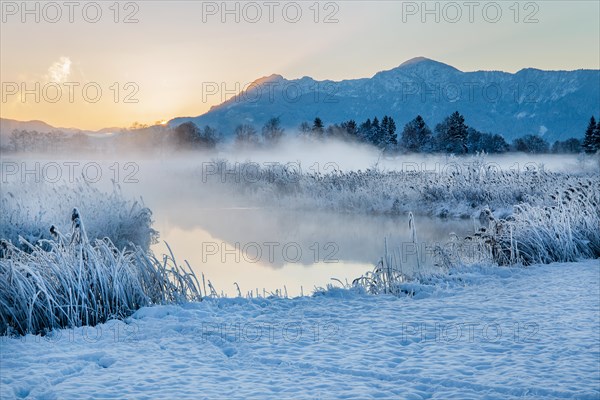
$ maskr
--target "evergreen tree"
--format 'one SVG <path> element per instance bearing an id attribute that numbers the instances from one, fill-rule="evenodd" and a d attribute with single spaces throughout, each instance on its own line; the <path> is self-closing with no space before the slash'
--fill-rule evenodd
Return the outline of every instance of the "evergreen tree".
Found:
<path id="1" fill-rule="evenodd" d="M 358 138 L 359 130 L 356 121 L 352 120 L 351 120 L 344 122 L 341 124 L 341 128 L 345 131 L 349 139 L 353 140 L 357 140 Z"/>
<path id="2" fill-rule="evenodd" d="M 592 116 L 589 123 L 585 133 L 585 137 L 583 143 L 583 148 L 585 152 L 590 154 L 594 153 L 600 149 L 600 124 L 597 124 L 594 116 Z"/>
<path id="3" fill-rule="evenodd" d="M 324 135 L 324 125 L 322 121 L 319 117 L 315 117 L 312 128 L 312 132 L 314 136 L 319 137 L 323 137 Z"/>
<path id="4" fill-rule="evenodd" d="M 361 141 L 368 142 L 370 141 L 372 133 L 372 123 L 370 119 L 365 120 L 360 126 L 359 131 L 359 136 L 361 140 Z"/>
<path id="5" fill-rule="evenodd" d="M 422 117 L 419 114 L 415 119 L 406 124 L 401 135 L 401 143 L 403 148 L 410 152 L 417 152 L 426 151 L 431 147 L 432 137 L 432 133 Z"/>
<path id="6" fill-rule="evenodd" d="M 380 124 L 380 123 L 377 117 L 374 117 L 374 118 L 371 125 L 371 129 L 369 133 L 368 141 L 372 144 L 376 146 L 378 146 L 380 143 L 382 139 L 382 130 Z"/>
<path id="7" fill-rule="evenodd" d="M 468 127 L 465 123 L 464 117 L 457 111 L 448 117 L 441 123 L 436 126 L 435 130 L 437 134 L 436 140 L 437 142 L 437 149 L 443 151 L 450 153 L 456 153 L 460 154 L 468 152 L 467 141 L 468 131 Z"/>
<path id="8" fill-rule="evenodd" d="M 336 124 L 332 124 L 334 125 L 329 125 L 325 130 L 325 135 L 330 138 L 342 139 L 346 139 L 348 138 L 348 134 L 346 130 L 340 125 Z"/>
<path id="9" fill-rule="evenodd" d="M 389 117 L 386 115 L 384 115 L 384 116 L 381 123 L 381 128 L 383 132 L 387 132 L 387 131 L 389 127 Z"/>
<path id="10" fill-rule="evenodd" d="M 397 145 L 398 141 L 397 142 L 396 126 L 395 122 L 392 117 L 385 115 L 382 121 L 381 130 L 381 136 L 379 145 L 384 148 L 388 149 Z"/>
<path id="11" fill-rule="evenodd" d="M 593 142 L 595 145 L 595 149 L 597 152 L 600 151 L 600 123 L 599 121 L 596 125 L 596 128 L 594 132 L 593 139 L 594 137 Z"/>

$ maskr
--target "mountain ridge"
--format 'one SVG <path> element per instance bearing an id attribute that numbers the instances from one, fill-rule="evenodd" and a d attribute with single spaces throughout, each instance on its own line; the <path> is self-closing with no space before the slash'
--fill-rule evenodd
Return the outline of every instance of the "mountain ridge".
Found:
<path id="1" fill-rule="evenodd" d="M 10 142 L 10 136 L 14 130 L 36 131 L 39 133 L 43 133 L 62 132 L 62 133 L 70 136 L 81 135 L 86 135 L 92 137 L 102 137 L 111 133 L 120 131 L 122 128 L 104 128 L 97 130 L 88 130 L 73 128 L 55 127 L 42 120 L 32 120 L 24 121 L 1 117 L 0 118 L 0 148 L 7 147 Z"/>
<path id="2" fill-rule="evenodd" d="M 372 77 L 342 80 L 317 80 L 307 76 L 297 79 L 287 79 L 278 74 L 272 74 L 258 79 L 246 90 L 196 117 L 179 117 L 168 121 L 171 127 L 191 120 L 199 126 L 210 125 L 229 135 L 240 123 L 252 123 L 258 128 L 271 117 L 280 117 L 283 127 L 294 129 L 303 121 L 311 121 L 318 116 L 326 123 L 337 123 L 350 119 L 359 121 L 386 114 L 394 117 L 400 129 L 417 115 L 422 115 L 432 128 L 446 116 L 457 110 L 464 115 L 468 124 L 482 131 L 501 134 L 508 140 L 528 134 L 538 134 L 550 141 L 582 136 L 590 116 L 599 114 L 600 108 L 600 70 L 581 69 L 570 71 L 547 71 L 534 68 L 524 68 L 516 72 L 478 70 L 470 72 L 464 72 L 450 65 L 424 57 L 416 57 L 402 63 L 397 67 L 375 73 Z"/>

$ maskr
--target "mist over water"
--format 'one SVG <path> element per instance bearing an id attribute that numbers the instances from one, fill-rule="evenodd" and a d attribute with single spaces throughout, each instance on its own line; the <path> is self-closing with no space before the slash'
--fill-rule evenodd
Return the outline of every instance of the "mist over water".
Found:
<path id="1" fill-rule="evenodd" d="M 249 149 L 229 144 L 216 152 L 178 151 L 168 148 L 146 152 L 135 149 L 89 153 L 85 152 L 29 155 L 11 154 L 2 157 L 2 182 L 51 183 L 83 179 L 107 191 L 116 183 L 127 198 L 140 198 L 153 212 L 156 228 L 160 234 L 160 242 L 152 248 L 157 255 L 168 252 L 163 240 L 169 244 L 180 264 L 187 260 L 197 273 L 204 273 L 217 289 L 231 295 L 237 294 L 233 282 L 238 282 L 243 294 L 255 289 L 272 291 L 286 287 L 289 295 L 299 295 L 301 286 L 306 294 L 316 286 L 325 286 L 333 278 L 350 281 L 370 270 L 383 254 L 385 238 L 390 249 L 403 248 L 405 256 L 401 263 L 409 270 L 415 267 L 416 257 L 406 246 L 411 240 L 406 214 L 396 215 L 349 214 L 330 211 L 281 209 L 276 203 L 259 203 L 232 190 L 230 186 L 222 183 L 242 182 L 250 177 L 240 167 L 249 163 L 262 167 L 281 165 L 302 173 L 322 173 L 376 169 L 382 171 L 394 171 L 444 173 L 474 162 L 497 169 L 520 171 L 529 169 L 571 173 L 600 171 L 597 159 L 575 155 L 542 155 L 510 154 L 478 157 L 470 156 L 459 157 L 413 154 L 388 156 L 369 146 L 338 141 L 317 142 L 290 138 L 273 147 Z M 446 220 L 416 215 L 418 241 L 430 245 L 447 243 L 453 234 L 463 237 L 479 227 L 474 219 Z M 218 173 L 214 166 L 226 159 L 230 169 Z M 46 199 L 50 208 L 53 199 Z"/>
<path id="2" fill-rule="evenodd" d="M 383 170 L 444 172 L 445 169 L 465 166 L 476 161 L 482 161 L 484 165 L 505 170 L 522 171 L 528 168 L 542 168 L 548 171 L 557 172 L 600 171 L 600 166 L 597 159 L 570 154 L 540 154 L 510 153 L 490 155 L 479 157 L 475 154 L 454 157 L 446 154 L 386 154 L 370 145 L 330 139 L 326 140 L 313 140 L 294 137 L 289 137 L 273 148 L 253 149 L 242 148 L 231 145 L 209 158 L 212 159 L 225 159 L 231 162 L 254 162 L 264 166 L 270 163 L 291 164 L 299 164 L 302 168 L 302 172 L 330 172 L 334 169 L 345 171 L 373 168 Z"/>
<path id="3" fill-rule="evenodd" d="M 31 170 L 34 162 L 49 163 L 77 162 L 82 164 L 95 162 L 108 166 L 118 162 L 123 170 L 126 163 L 137 164 L 136 176 L 141 176 L 145 173 L 151 178 L 155 172 L 189 172 L 207 163 L 226 160 L 230 163 L 252 162 L 264 166 L 275 164 L 299 166 L 303 173 L 360 170 L 376 168 L 381 170 L 442 172 L 446 169 L 471 164 L 476 161 L 491 167 L 517 171 L 529 168 L 540 168 L 554 172 L 600 172 L 600 164 L 598 157 L 575 154 L 541 154 L 509 153 L 489 155 L 470 154 L 462 156 L 443 154 L 388 154 L 370 145 L 334 139 L 321 139 L 304 138 L 293 135 L 285 136 L 277 145 L 261 146 L 239 145 L 231 141 L 222 143 L 213 150 L 187 150 L 176 145 L 169 136 L 163 138 L 164 131 L 122 137 L 118 134 L 94 140 L 91 146 L 73 147 L 69 150 L 56 149 L 44 152 L 2 153 L 2 164 L 26 162 L 25 166 Z M 16 175 L 3 165 L 2 172 L 3 181 Z M 20 178 L 22 173 L 26 173 L 25 168 L 19 168 L 16 177 Z M 107 171 L 103 171 L 103 178 L 112 177 Z M 67 168 L 62 168 L 63 178 L 67 177 Z M 74 173 L 81 175 L 81 168 L 75 168 Z M 132 167 L 125 172 L 133 172 Z"/>

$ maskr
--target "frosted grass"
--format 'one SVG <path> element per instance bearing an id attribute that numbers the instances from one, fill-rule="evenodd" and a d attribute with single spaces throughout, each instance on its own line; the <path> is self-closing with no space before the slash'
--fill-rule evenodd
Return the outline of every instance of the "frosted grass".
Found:
<path id="1" fill-rule="evenodd" d="M 226 161 L 215 161 L 216 169 L 209 174 L 203 173 L 202 180 L 218 190 L 223 190 L 226 195 L 242 196 L 246 202 L 262 206 L 267 205 L 291 209 L 316 210 L 329 210 L 352 213 L 405 214 L 411 212 L 441 217 L 454 217 L 469 218 L 478 215 L 481 210 L 487 207 L 503 217 L 508 215 L 514 205 L 525 204 L 540 206 L 550 206 L 554 204 L 552 194 L 585 184 L 597 188 L 600 183 L 600 174 L 585 172 L 573 174 L 546 171 L 541 164 L 520 170 L 500 169 L 494 164 L 486 163 L 485 156 L 474 156 L 445 166 L 437 171 L 412 171 L 384 170 L 375 166 L 366 170 L 346 171 L 332 169 L 326 172 L 304 172 L 295 164 L 279 164 L 272 166 L 261 166 L 255 163 L 230 164 Z M 243 171 L 237 175 L 232 175 L 232 171 Z"/>
<path id="2" fill-rule="evenodd" d="M 191 269 L 185 269 L 178 266 L 172 254 L 159 260 L 139 246 L 118 249 L 109 238 L 89 239 L 79 212 L 76 208 L 72 214 L 72 228 L 70 234 L 64 235 L 52 225 L 53 240 L 42 239 L 37 245 L 21 238 L 19 247 L 8 241 L 2 241 L 3 256 L 0 260 L 0 333 L 7 334 L 45 333 L 56 328 L 90 326 L 115 318 L 122 319 L 144 306 L 202 300 L 202 294 L 199 283 Z"/>
<path id="3" fill-rule="evenodd" d="M 10 242 L 28 252 L 31 247 L 20 244 L 19 237 L 32 244 L 42 244 L 52 239 L 49 229 L 52 225 L 65 232 L 69 230 L 68 216 L 73 208 L 77 208 L 86 217 L 86 230 L 91 240 L 109 237 L 116 248 L 122 249 L 132 245 L 147 250 L 157 241 L 158 233 L 152 227 L 152 213 L 144 204 L 142 200 L 129 200 L 124 197 L 118 184 L 114 184 L 110 192 L 101 191 L 97 186 L 80 179 L 71 185 L 65 183 L 49 184 L 28 182 L 3 183 L 0 200 L 2 211 L 0 215 L 0 238 Z"/>

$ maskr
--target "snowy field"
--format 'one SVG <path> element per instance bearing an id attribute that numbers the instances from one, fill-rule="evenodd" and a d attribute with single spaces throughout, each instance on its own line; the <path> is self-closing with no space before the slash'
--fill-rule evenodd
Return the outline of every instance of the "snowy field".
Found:
<path id="1" fill-rule="evenodd" d="M 463 169 L 435 174 L 376 168 L 368 171 L 298 172 L 292 169 L 263 169 L 257 180 L 237 178 L 241 165 L 210 162 L 207 167 L 225 168 L 207 173 L 205 162 L 141 162 L 138 183 L 74 182 L 42 185 L 13 182 L 3 186 L 0 240 L 0 371 L 0 399 L 173 398 L 261 398 L 510 399 L 600 399 L 600 175 L 587 167 L 567 173 L 541 169 L 497 170 L 482 167 L 480 156 Z M 313 242 L 339 245 L 338 264 L 301 259 L 293 269 L 285 257 L 249 265 L 223 261 L 224 246 L 208 260 L 202 246 L 211 243 L 295 243 L 309 255 Z M 310 296 L 293 297 L 332 282 L 339 277 L 347 286 L 318 289 Z M 195 281 L 183 266 L 188 260 L 199 278 Z M 281 296 L 264 297 L 282 285 L 287 286 Z M 414 255 L 398 244 L 420 246 Z M 155 240 L 158 233 L 173 251 Z"/>
<path id="2" fill-rule="evenodd" d="M 600 398 L 600 261 L 591 261 L 520 268 L 481 268 L 455 274 L 446 285 L 420 287 L 415 298 L 367 295 L 335 288 L 309 297 L 289 299 L 209 299 L 200 303 L 142 308 L 126 321 L 111 321 L 93 328 L 60 329 L 53 337 L 28 336 L 13 339 L 1 338 L 1 398 L 61 399 L 66 398 L 183 398 L 187 399 L 284 398 L 510 399 L 515 398 L 540 399 L 566 398 L 593 399 Z"/>

